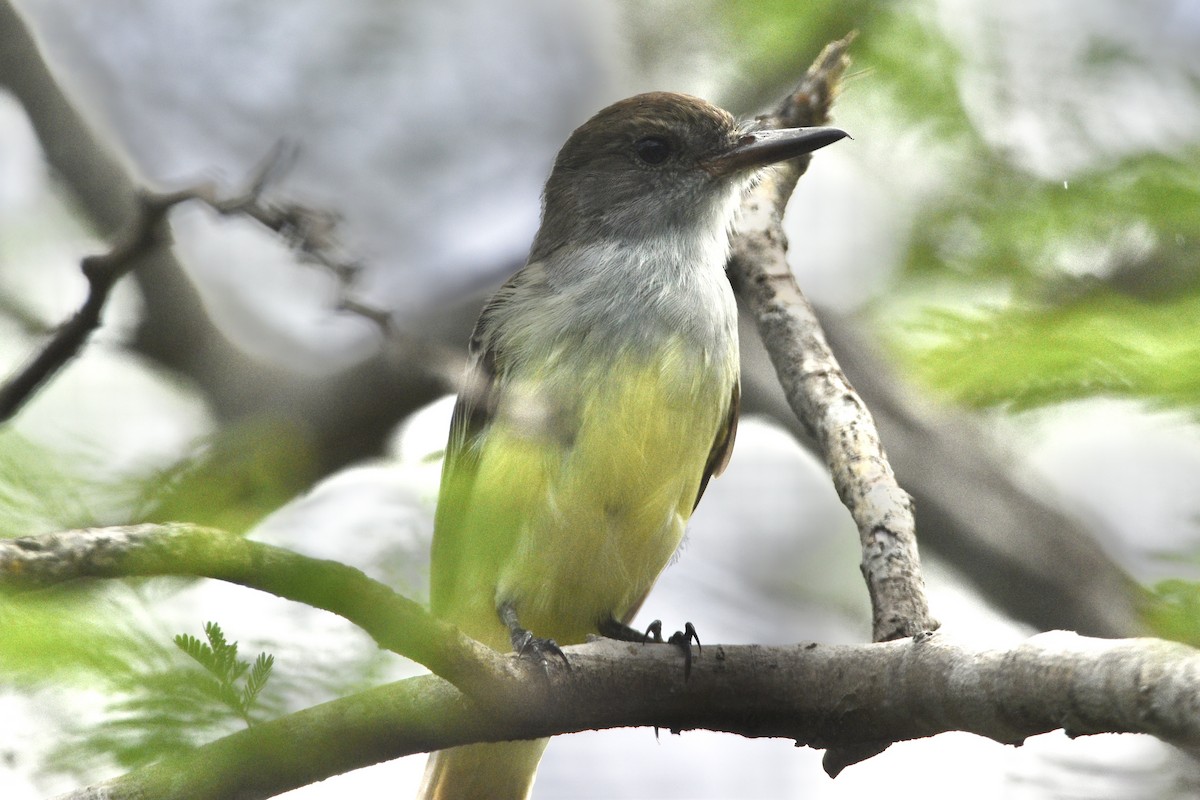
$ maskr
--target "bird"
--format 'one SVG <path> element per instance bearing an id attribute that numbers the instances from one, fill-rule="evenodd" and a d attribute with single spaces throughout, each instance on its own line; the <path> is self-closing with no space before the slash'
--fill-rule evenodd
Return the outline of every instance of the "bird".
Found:
<path id="1" fill-rule="evenodd" d="M 559 151 L 544 190 L 541 222 L 526 263 L 486 302 L 470 337 L 467 366 L 450 425 L 431 546 L 430 611 L 486 645 L 550 662 L 565 660 L 561 648 L 596 634 L 627 640 L 661 639 L 656 626 L 647 634 L 628 625 L 684 537 L 686 526 L 708 483 L 726 467 L 734 444 L 740 395 L 737 307 L 725 269 L 736 211 L 746 190 L 767 165 L 810 153 L 847 135 L 828 127 L 762 130 L 695 96 L 653 91 L 613 103 L 576 129 Z M 425 769 L 420 798 L 527 798 L 547 739 L 460 746 L 432 753 Z M 690 651 L 691 624 L 672 639 Z"/>

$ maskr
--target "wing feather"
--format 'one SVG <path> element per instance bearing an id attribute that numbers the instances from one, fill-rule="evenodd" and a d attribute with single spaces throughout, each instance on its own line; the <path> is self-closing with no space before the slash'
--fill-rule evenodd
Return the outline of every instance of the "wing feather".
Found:
<path id="1" fill-rule="evenodd" d="M 740 406 L 740 381 L 734 381 L 728 412 L 722 424 L 718 430 L 704 470 L 693 509 L 698 505 L 711 478 L 722 474 L 730 460 L 736 436 Z"/>
<path id="2" fill-rule="evenodd" d="M 459 571 L 459 562 L 470 542 L 464 541 L 463 517 L 467 510 L 478 467 L 481 444 L 492 422 L 503 378 L 498 371 L 502 362 L 493 338 L 488 335 L 491 319 L 519 277 L 518 272 L 488 301 L 474 327 L 468 347 L 468 360 L 459 394 L 453 409 L 435 517 L 435 527 L 431 553 L 430 600 L 432 610 L 437 613 L 447 608 L 455 591 L 454 577 Z"/>

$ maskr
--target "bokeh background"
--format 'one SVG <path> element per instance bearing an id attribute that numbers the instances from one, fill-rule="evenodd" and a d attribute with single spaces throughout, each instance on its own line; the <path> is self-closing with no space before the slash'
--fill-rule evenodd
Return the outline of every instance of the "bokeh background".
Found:
<path id="1" fill-rule="evenodd" d="M 85 297 L 79 258 L 102 249 L 131 214 L 133 187 L 175 188 L 209 180 L 234 193 L 281 140 L 296 156 L 266 195 L 338 214 L 341 249 L 360 266 L 349 286 L 251 223 L 185 207 L 172 214 L 172 240 L 120 285 L 89 348 L 0 430 L 0 535 L 15 536 L 87 525 L 177 519 L 211 524 L 360 567 L 417 598 L 424 595 L 431 516 L 458 361 L 481 300 L 522 262 L 538 221 L 539 192 L 559 143 L 598 107 L 643 89 L 697 93 L 740 114 L 755 114 L 788 88 L 828 40 L 859 31 L 834 121 L 856 137 L 819 153 L 788 209 L 792 267 L 823 316 L 836 352 L 876 416 L 902 483 L 914 496 L 932 603 L 948 634 L 1003 647 L 1039 629 L 1066 628 L 1100 636 L 1157 635 L 1197 641 L 1200 464 L 1200 6 L 1187 0 L 717 2 L 713 0 L 436 1 L 18 0 L 0 5 L 0 366 L 15 371 Z M 0 796 L 21 800 L 68 790 L 245 724 L 198 689 L 205 675 L 171 640 L 217 620 L 246 660 L 270 651 L 277 666 L 253 713 L 264 718 L 416 671 L 341 620 L 230 586 L 158 579 L 0 599 Z M 1200 794 L 1195 764 L 1144 736 L 1036 737 L 1020 750 L 961 734 L 902 744 L 830 782 L 813 752 L 782 742 L 631 730 L 558 737 L 539 775 L 539 797 L 856 798 L 888 788 L 928 798 L 1172 798 Z M 744 330 L 746 413 L 729 473 L 711 485 L 682 551 L 641 612 L 645 620 L 694 621 L 705 642 L 867 641 L 871 629 L 853 527 L 780 395 L 751 328 Z M 411 795 L 423 761 L 412 757 L 294 791 L 294 798 Z M 336 306 L 344 295 L 391 313 L 395 336 Z"/>

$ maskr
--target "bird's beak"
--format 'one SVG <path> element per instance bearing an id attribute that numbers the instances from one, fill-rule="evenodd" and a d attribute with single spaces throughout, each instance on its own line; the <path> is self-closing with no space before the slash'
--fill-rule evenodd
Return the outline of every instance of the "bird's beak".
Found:
<path id="1" fill-rule="evenodd" d="M 741 136 L 734 147 L 708 157 L 702 164 L 705 169 L 715 175 L 726 175 L 749 170 L 810 153 L 848 136 L 847 132 L 831 127 L 808 127 L 806 128 L 772 129 L 748 132 Z"/>

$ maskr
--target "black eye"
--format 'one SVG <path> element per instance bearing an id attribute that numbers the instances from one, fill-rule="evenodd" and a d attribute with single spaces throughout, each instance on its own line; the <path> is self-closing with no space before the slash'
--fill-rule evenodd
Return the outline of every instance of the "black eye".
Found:
<path id="1" fill-rule="evenodd" d="M 656 136 L 648 136 L 637 140 L 633 145 L 639 159 L 647 165 L 661 165 L 671 157 L 673 149 L 671 143 L 664 138 Z"/>

